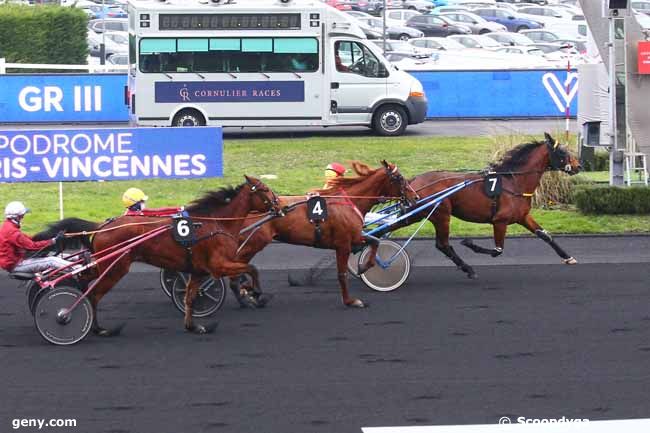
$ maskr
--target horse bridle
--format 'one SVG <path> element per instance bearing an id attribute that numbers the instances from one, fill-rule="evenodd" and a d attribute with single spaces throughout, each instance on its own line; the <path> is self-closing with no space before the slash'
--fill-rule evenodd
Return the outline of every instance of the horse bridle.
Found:
<path id="1" fill-rule="evenodd" d="M 402 205 L 409 206 L 414 203 L 410 203 L 407 197 L 407 190 L 409 190 L 415 194 L 416 200 L 418 200 L 419 196 L 412 186 L 410 185 L 399 171 L 396 165 L 392 168 L 389 166 L 385 166 L 386 173 L 389 177 L 389 181 L 392 183 L 398 182 L 400 189 L 400 202 L 404 204 Z"/>
<path id="2" fill-rule="evenodd" d="M 267 207 L 267 212 L 273 212 L 277 216 L 283 216 L 284 214 L 283 210 L 280 207 L 278 198 L 274 191 L 267 187 L 259 180 L 256 184 L 252 185 L 249 182 L 251 194 L 256 194 L 261 193 L 262 202 Z M 270 201 L 266 193 L 271 192 L 272 199 Z"/>
<path id="3" fill-rule="evenodd" d="M 573 169 L 569 161 L 569 153 L 565 149 L 561 148 L 559 143 L 556 139 L 553 144 L 547 142 L 547 146 L 549 150 L 549 162 L 548 169 L 552 171 L 563 171 L 567 173 L 571 173 Z"/>

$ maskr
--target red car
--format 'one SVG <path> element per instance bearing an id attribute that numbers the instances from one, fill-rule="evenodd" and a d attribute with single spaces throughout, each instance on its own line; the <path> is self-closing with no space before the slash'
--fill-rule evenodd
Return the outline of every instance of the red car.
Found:
<path id="1" fill-rule="evenodd" d="M 345 0 L 327 0 L 325 3 L 339 10 L 346 11 L 348 11 L 352 9 L 351 5 Z"/>

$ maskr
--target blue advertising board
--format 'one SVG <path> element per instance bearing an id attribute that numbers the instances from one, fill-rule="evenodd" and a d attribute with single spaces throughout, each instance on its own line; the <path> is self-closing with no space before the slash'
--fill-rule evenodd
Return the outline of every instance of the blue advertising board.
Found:
<path id="1" fill-rule="evenodd" d="M 155 82 L 155 101 L 159 103 L 174 102 L 304 102 L 304 81 L 244 81 L 240 82 L 226 81 L 202 81 L 200 82 Z"/>
<path id="2" fill-rule="evenodd" d="M 124 97 L 127 77 L 123 74 L 11 74 L 9 75 L 0 75 L 0 122 L 6 123 L 105 122 L 121 122 L 128 121 L 128 112 Z"/>
<path id="3" fill-rule="evenodd" d="M 578 75 L 576 71 L 548 70 L 515 70 L 511 71 L 439 71 L 409 72 L 422 83 L 429 102 L 427 118 L 485 118 L 540 117 L 564 117 L 568 102 L 571 116 L 577 116 L 577 107 Z"/>
<path id="4" fill-rule="evenodd" d="M 194 128 L 126 128 L 94 129 L 0 130 L 0 182 L 30 182 L 138 179 L 149 178 L 178 178 L 221 177 L 223 173 L 223 148 L 222 131 L 220 127 L 198 127 Z"/>

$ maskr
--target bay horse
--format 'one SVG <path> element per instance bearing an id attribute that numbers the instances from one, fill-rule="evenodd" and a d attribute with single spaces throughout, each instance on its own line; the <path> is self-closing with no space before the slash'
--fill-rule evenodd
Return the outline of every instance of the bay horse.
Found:
<path id="1" fill-rule="evenodd" d="M 460 243 L 476 253 L 497 257 L 503 253 L 507 226 L 513 224 L 520 224 L 552 247 L 566 265 L 577 264 L 576 259 L 566 253 L 534 219 L 530 213 L 532 196 L 546 171 L 562 171 L 570 175 L 577 174 L 582 168 L 578 160 L 562 145 L 549 134 L 545 132 L 545 140 L 526 143 L 515 147 L 506 153 L 500 161 L 489 166 L 487 171 L 501 177 L 502 185 L 502 193 L 494 198 L 488 197 L 484 191 L 484 174 L 462 174 L 451 172 L 431 171 L 417 176 L 409 181 L 410 185 L 423 197 L 439 192 L 465 180 L 475 182 L 443 200 L 438 208 L 429 218 L 435 228 L 436 235 L 435 246 L 471 279 L 476 278 L 476 274 L 472 267 L 462 260 L 449 243 L 450 219 L 452 215 L 465 221 L 492 224 L 495 248 L 488 249 L 475 244 L 471 239 L 465 239 Z M 410 219 L 391 228 L 392 229 L 409 225 L 427 216 L 428 210 Z"/>
<path id="2" fill-rule="evenodd" d="M 344 306 L 362 308 L 366 305 L 361 300 L 350 296 L 348 291 L 347 270 L 348 258 L 353 249 L 360 248 L 368 244 L 373 249 L 366 262 L 359 265 L 359 274 L 363 273 L 375 265 L 375 257 L 379 241 L 376 237 L 362 235 L 364 215 L 383 198 L 398 197 L 406 205 L 412 205 L 419 197 L 410 187 L 395 165 L 382 160 L 382 166 L 374 170 L 359 161 L 353 161 L 352 167 L 357 176 L 353 177 L 340 177 L 329 179 L 327 188 L 311 191 L 326 199 L 328 218 L 317 226 L 308 219 L 305 196 L 280 196 L 279 200 L 283 208 L 296 206 L 293 210 L 287 212 L 283 218 L 272 220 L 258 229 L 249 239 L 241 238 L 243 246 L 237 257 L 244 262 L 248 262 L 260 251 L 275 239 L 285 243 L 335 250 L 338 276 L 342 299 Z M 231 288 L 237 297 L 239 280 L 231 279 Z"/>
<path id="3" fill-rule="evenodd" d="M 257 276 L 256 270 L 249 264 L 236 259 L 239 232 L 252 211 L 282 215 L 276 195 L 266 185 L 254 178 L 246 177 L 246 182 L 234 188 L 225 188 L 207 193 L 187 206 L 185 210 L 195 224 L 200 224 L 195 233 L 196 242 L 191 246 L 181 246 L 173 237 L 170 229 L 148 241 L 136 246 L 124 255 L 113 261 L 108 261 L 80 275 L 81 280 L 90 280 L 106 272 L 89 294 L 95 313 L 92 331 L 97 335 L 108 336 L 116 333 L 99 326 L 97 319 L 97 305 L 103 297 L 128 272 L 132 262 L 144 262 L 158 267 L 190 273 L 190 278 L 186 288 L 184 325 L 186 330 L 201 334 L 212 331 L 209 327 L 194 324 L 192 317 L 192 303 L 197 294 L 202 277 L 209 274 L 215 279 L 247 273 Z M 34 238 L 46 238 L 53 232 L 99 231 L 91 238 L 91 250 L 97 252 L 130 240 L 138 236 L 171 224 L 171 217 L 122 216 L 103 224 L 72 218 L 54 223 L 44 232 L 38 234 Z"/>

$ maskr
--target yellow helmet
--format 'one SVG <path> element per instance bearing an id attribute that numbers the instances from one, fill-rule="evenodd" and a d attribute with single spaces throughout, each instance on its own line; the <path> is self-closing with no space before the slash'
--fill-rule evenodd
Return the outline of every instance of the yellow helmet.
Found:
<path id="1" fill-rule="evenodd" d="M 122 201 L 125 206 L 129 207 L 139 202 L 148 200 L 148 196 L 145 195 L 143 191 L 137 188 L 128 188 L 124 193 L 122 197 Z"/>

